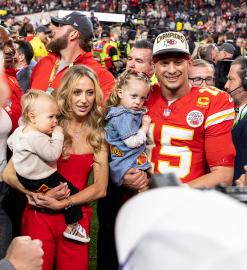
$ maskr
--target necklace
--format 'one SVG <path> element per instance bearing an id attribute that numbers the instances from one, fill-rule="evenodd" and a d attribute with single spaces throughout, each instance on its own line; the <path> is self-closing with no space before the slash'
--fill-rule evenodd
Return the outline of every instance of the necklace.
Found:
<path id="1" fill-rule="evenodd" d="M 83 126 L 80 126 L 82 127 L 78 130 L 73 130 L 70 126 L 69 129 L 73 135 L 73 138 L 77 139 L 76 140 L 80 139 L 81 135 L 81 133 L 83 130 Z"/>

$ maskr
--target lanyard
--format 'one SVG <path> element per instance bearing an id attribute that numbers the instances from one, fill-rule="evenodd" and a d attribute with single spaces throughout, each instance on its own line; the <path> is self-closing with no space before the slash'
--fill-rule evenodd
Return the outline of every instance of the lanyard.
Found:
<path id="1" fill-rule="evenodd" d="M 56 76 L 59 66 L 60 59 L 57 59 L 55 63 L 51 72 L 50 77 L 48 83 L 47 93 L 48 92 L 50 94 L 52 93 L 54 89 L 51 86 Z M 69 66 L 70 67 L 74 65 L 73 61 Z"/>
<path id="2" fill-rule="evenodd" d="M 53 81 L 56 75 L 57 69 L 58 71 L 59 63 L 59 59 L 57 59 L 55 63 L 51 72 L 50 77 L 48 83 L 48 89 L 50 88 Z"/>

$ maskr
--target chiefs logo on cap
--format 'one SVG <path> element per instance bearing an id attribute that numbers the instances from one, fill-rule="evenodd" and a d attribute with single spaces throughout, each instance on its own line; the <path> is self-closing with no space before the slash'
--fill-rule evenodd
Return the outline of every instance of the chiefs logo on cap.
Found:
<path id="1" fill-rule="evenodd" d="M 164 41 L 164 42 L 166 46 L 173 45 L 174 45 L 178 42 L 176 40 L 172 39 L 168 39 Z"/>

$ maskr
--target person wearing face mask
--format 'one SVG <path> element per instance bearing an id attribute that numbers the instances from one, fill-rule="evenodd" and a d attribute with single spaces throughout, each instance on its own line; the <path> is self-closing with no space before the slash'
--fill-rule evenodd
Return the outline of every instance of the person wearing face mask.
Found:
<path id="1" fill-rule="evenodd" d="M 234 166 L 234 172 L 233 181 L 237 180 L 241 175 L 245 173 L 244 165 L 247 165 L 247 145 L 246 141 L 247 135 L 247 67 L 247 61 L 246 57 L 240 56 L 233 61 L 231 65 L 230 70 L 227 77 L 228 79 L 225 85 L 225 90 L 230 94 L 233 99 L 236 109 L 237 113 L 235 118 L 234 125 L 232 131 L 233 142 L 236 149 L 236 156 Z"/>

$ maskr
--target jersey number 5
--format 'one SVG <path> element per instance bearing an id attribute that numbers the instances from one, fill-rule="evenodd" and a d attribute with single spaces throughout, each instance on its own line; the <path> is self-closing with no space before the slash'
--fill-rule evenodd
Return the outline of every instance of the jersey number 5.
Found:
<path id="1" fill-rule="evenodd" d="M 191 149 L 187 146 L 178 146 L 172 145 L 173 140 L 180 141 L 193 140 L 194 134 L 194 130 L 172 126 L 163 125 L 161 129 L 160 143 L 161 145 L 159 155 L 164 157 L 167 161 L 163 160 L 159 160 L 155 159 L 157 163 L 157 168 L 159 173 L 165 173 L 168 171 L 174 172 L 179 178 L 183 178 L 187 176 L 190 172 L 192 157 L 192 153 Z M 179 164 L 175 166 L 170 163 L 171 157 L 175 157 L 179 158 Z M 153 134 L 154 134 L 155 125 L 153 123 L 150 127 L 150 131 L 152 140 L 154 143 L 154 138 Z M 154 164 L 152 164 L 152 165 L 154 169 Z M 151 158 L 152 161 L 152 155 Z"/>

